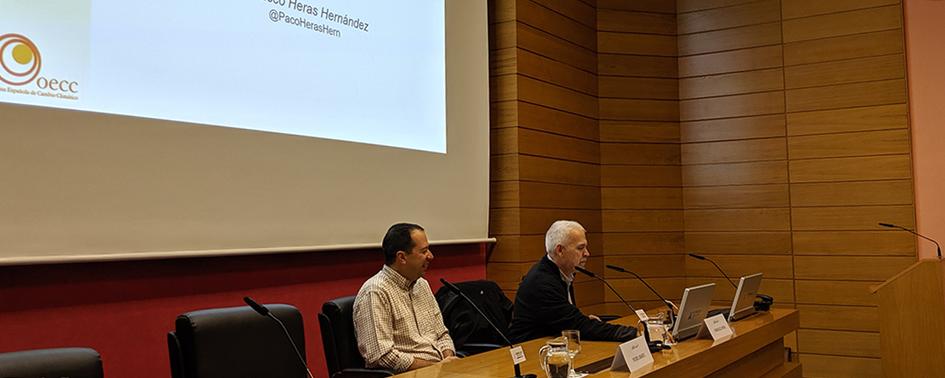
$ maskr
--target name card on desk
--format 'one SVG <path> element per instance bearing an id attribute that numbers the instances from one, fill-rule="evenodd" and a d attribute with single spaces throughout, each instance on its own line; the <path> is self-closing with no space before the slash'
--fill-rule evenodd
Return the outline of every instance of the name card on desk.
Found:
<path id="1" fill-rule="evenodd" d="M 717 315 L 704 319 L 705 325 L 714 341 L 722 341 L 732 337 L 734 333 L 733 331 L 727 322 L 723 314 L 717 314 Z"/>
<path id="2" fill-rule="evenodd" d="M 514 365 L 520 364 L 526 361 L 526 357 L 521 345 L 510 348 L 510 350 Z"/>
<path id="3" fill-rule="evenodd" d="M 649 350 L 644 336 L 641 336 L 619 345 L 616 352 L 611 368 L 614 371 L 630 371 L 631 373 L 654 363 L 654 360 Z"/>
<path id="4" fill-rule="evenodd" d="M 647 322 L 649 319 L 648 315 L 646 314 L 644 310 L 640 309 L 639 309 L 635 311 L 635 313 L 638 317 L 641 322 Z"/>

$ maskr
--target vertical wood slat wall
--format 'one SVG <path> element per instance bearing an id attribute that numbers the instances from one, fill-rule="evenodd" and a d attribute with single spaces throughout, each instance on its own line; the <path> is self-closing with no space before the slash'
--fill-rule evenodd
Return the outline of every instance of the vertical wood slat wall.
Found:
<path id="1" fill-rule="evenodd" d="M 677 299 L 683 286 L 715 280 L 720 302 L 733 294 L 710 264 L 684 257 L 684 251 L 712 255 L 732 276 L 764 270 L 766 279 L 763 290 L 775 296 L 779 305 L 801 308 L 801 330 L 787 342 L 799 352 L 806 376 L 880 376 L 876 306 L 867 289 L 915 260 L 915 239 L 904 233 L 878 229 L 876 221 L 915 225 L 907 109 L 901 3 L 888 0 L 734 0 L 620 1 L 494 0 L 491 5 L 492 91 L 492 233 L 500 240 L 489 259 L 488 273 L 512 298 L 519 279 L 543 251 L 542 233 L 554 218 L 577 219 L 589 227 L 592 252 L 591 269 L 602 272 L 603 262 L 624 265 L 650 278 L 659 290 Z M 579 304 L 588 312 L 625 313 L 623 306 L 601 286 L 583 279 L 577 284 Z M 650 294 L 631 280 L 607 272 L 623 295 L 647 307 Z"/>

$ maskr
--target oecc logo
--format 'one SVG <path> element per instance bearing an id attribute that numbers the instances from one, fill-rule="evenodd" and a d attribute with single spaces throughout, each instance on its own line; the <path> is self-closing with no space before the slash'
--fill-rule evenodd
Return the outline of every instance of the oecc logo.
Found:
<path id="1" fill-rule="evenodd" d="M 57 94 L 44 93 L 40 92 L 36 94 L 46 97 L 72 98 L 72 94 L 77 94 L 79 83 L 71 80 L 51 79 L 39 76 L 42 65 L 42 60 L 39 48 L 28 38 L 19 34 L 10 33 L 0 35 L 0 81 L 13 86 L 22 86 L 34 82 L 38 88 L 55 92 Z"/>
<path id="2" fill-rule="evenodd" d="M 33 42 L 24 36 L 17 34 L 5 34 L 0 36 L 0 64 L 2 64 L 2 71 L 0 71 L 0 79 L 5 83 L 18 86 L 26 84 L 32 81 L 38 76 L 41 66 L 41 58 L 39 50 Z"/>

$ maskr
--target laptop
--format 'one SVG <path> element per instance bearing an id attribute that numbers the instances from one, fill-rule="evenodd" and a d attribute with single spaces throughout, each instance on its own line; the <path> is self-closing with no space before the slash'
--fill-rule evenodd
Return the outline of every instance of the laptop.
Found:
<path id="1" fill-rule="evenodd" d="M 715 283 L 709 283 L 703 285 L 686 288 L 684 291 L 676 320 L 671 333 L 673 337 L 677 342 L 690 337 L 697 335 L 703 325 L 703 321 L 710 306 L 712 301 Z"/>
<path id="2" fill-rule="evenodd" d="M 762 280 L 762 273 L 755 274 L 741 277 L 728 315 L 728 320 L 731 321 L 742 319 L 755 313 L 754 302 Z"/>

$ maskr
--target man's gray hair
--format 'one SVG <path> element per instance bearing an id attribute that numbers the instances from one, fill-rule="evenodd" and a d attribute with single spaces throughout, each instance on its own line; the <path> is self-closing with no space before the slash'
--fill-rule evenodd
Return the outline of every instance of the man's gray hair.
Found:
<path id="1" fill-rule="evenodd" d="M 545 242 L 546 254 L 551 256 L 557 245 L 564 245 L 566 241 L 570 236 L 570 232 L 575 229 L 586 232 L 584 227 L 579 222 L 568 220 L 556 220 L 549 228 L 545 236 Z"/>

